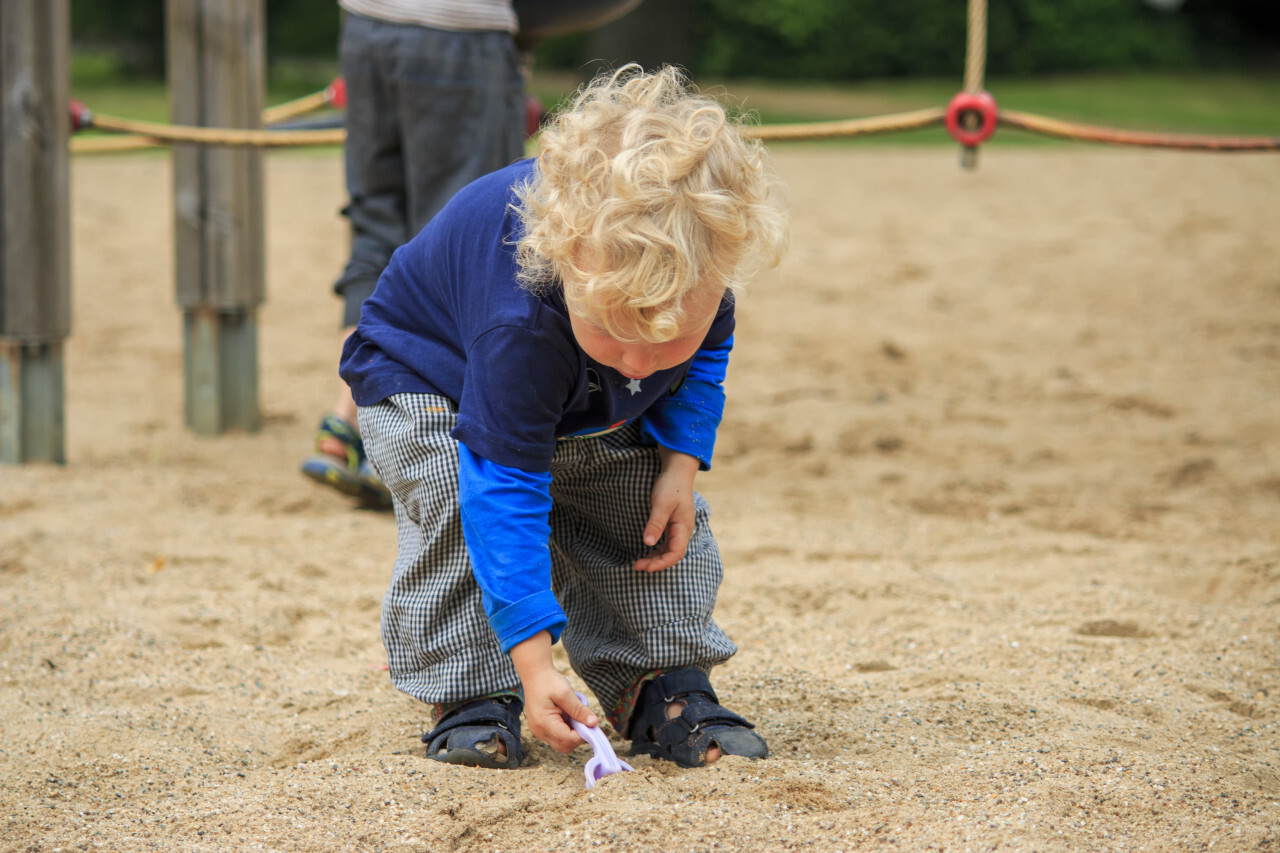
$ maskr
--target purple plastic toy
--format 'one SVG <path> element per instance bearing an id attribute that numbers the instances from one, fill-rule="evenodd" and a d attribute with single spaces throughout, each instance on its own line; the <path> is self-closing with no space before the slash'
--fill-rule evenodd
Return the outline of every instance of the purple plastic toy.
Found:
<path id="1" fill-rule="evenodd" d="M 594 750 L 594 757 L 587 762 L 584 772 L 587 790 L 593 788 L 597 781 L 609 775 L 634 770 L 628 764 L 618 759 L 608 739 L 600 730 L 598 726 L 589 727 L 566 715 L 567 719 L 571 726 Z M 583 704 L 587 704 L 587 698 L 579 693 L 575 693 Z"/>

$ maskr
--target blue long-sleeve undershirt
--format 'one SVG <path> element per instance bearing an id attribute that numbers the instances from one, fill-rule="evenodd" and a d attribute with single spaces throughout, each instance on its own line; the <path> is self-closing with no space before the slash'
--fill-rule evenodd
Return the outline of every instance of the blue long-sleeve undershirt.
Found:
<path id="1" fill-rule="evenodd" d="M 721 345 L 699 349 L 679 390 L 645 412 L 641 419 L 641 426 L 645 435 L 657 444 L 699 459 L 700 470 L 709 470 L 714 444 L 725 403 L 724 383 L 734 335 L 730 335 Z"/>
<path id="2" fill-rule="evenodd" d="M 491 462 L 460 444 L 459 493 L 464 535 L 474 575 L 481 590 L 485 613 L 504 651 L 545 629 L 556 641 L 568 621 L 551 589 L 550 528 L 548 518 L 552 504 L 549 473 L 533 473 Z"/>
<path id="3" fill-rule="evenodd" d="M 532 472 L 491 462 L 460 443 L 459 494 L 464 534 L 474 576 L 481 590 L 486 615 L 504 652 L 545 629 L 556 642 L 568 621 L 551 588 L 550 528 L 551 474 Z M 698 458 L 703 469 L 708 468 L 724 404 L 723 383 L 733 336 L 719 346 L 698 350 L 681 389 L 646 412 L 640 420 L 645 435 L 658 444 Z"/>

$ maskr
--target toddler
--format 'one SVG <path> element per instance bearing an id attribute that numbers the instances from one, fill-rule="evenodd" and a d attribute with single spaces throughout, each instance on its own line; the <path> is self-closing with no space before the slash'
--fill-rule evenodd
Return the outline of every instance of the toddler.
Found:
<path id="1" fill-rule="evenodd" d="M 383 605 L 381 627 L 394 685 L 433 707 L 434 728 L 423 737 L 430 759 L 513 769 L 522 762 L 520 711 L 534 735 L 563 753 L 582 743 L 564 715 L 591 726 L 598 722 L 552 662 L 551 644 L 563 640 L 569 661 L 636 753 L 697 767 L 727 754 L 764 758 L 768 747 L 746 719 L 720 706 L 707 674 L 737 650 L 711 617 L 723 570 L 704 499 L 692 489 L 696 472 L 708 469 L 724 402 L 723 382 L 734 332 L 734 298 L 749 277 L 781 256 L 785 226 L 760 144 L 743 137 L 718 102 L 697 93 L 674 68 L 648 73 L 631 66 L 588 83 L 542 133 L 539 154 L 471 183 L 392 258 L 344 348 L 340 372 L 352 389 L 369 458 L 393 497 L 398 526 L 398 557 Z"/>

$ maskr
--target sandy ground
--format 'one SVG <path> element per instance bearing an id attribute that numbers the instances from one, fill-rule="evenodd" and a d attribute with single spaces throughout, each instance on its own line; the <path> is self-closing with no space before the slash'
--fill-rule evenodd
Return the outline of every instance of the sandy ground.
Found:
<path id="1" fill-rule="evenodd" d="M 0 850 L 221 850 L 1280 850 L 1280 163 L 1274 156 L 1189 154 L 1069 148 L 985 151 L 978 172 L 961 171 L 953 150 L 792 147 L 776 149 L 795 206 L 793 250 L 744 302 L 717 467 L 700 479 L 729 568 L 716 614 L 742 651 L 714 675 L 725 703 L 756 720 L 774 756 L 686 771 L 645 759 L 587 793 L 581 774 L 589 749 L 565 757 L 527 738 L 528 765 L 515 773 L 446 767 L 423 759 L 424 709 L 389 687 L 377 632 L 379 602 L 394 557 L 394 522 L 307 482 L 295 470 L 333 391 L 337 302 L 326 291 L 345 251 L 340 160 L 322 152 L 269 157 L 269 299 L 261 312 L 262 432 L 200 439 L 183 428 L 180 317 L 173 303 L 169 162 L 164 156 L 82 159 L 73 164 L 75 331 L 67 347 L 68 465 L 0 467 Z"/>

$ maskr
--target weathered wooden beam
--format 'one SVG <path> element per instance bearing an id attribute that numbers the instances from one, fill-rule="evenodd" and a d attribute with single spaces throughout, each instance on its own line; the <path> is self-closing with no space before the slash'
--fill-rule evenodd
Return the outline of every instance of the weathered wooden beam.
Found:
<path id="1" fill-rule="evenodd" d="M 62 342 L 26 343 L 10 338 L 0 338 L 0 462 L 15 464 L 40 461 L 65 464 L 65 392 Z"/>
<path id="2" fill-rule="evenodd" d="M 69 182 L 69 17 L 67 0 L 3 0 L 0 4 L 0 282 L 0 463 L 18 464 L 33 461 L 65 463 L 63 342 L 71 330 Z"/>
<path id="3" fill-rule="evenodd" d="M 258 332 L 256 314 L 252 311 L 220 311 L 208 305 L 184 310 L 184 327 L 186 424 L 199 435 L 217 435 L 232 426 L 251 431 L 260 428 L 257 358 Z"/>
<path id="4" fill-rule="evenodd" d="M 265 296 L 264 154 L 260 149 L 185 145 L 174 146 L 175 282 L 177 301 L 184 314 L 186 424 L 200 435 L 216 435 L 231 429 L 258 430 L 261 422 L 258 400 L 257 311 Z M 168 72 L 172 120 L 178 124 L 211 127 L 260 128 L 264 96 L 264 0 L 168 0 Z"/>

